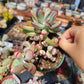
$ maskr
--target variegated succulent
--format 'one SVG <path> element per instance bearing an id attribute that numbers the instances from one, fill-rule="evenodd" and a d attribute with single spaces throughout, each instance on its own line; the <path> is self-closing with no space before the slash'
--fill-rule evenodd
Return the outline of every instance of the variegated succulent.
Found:
<path id="1" fill-rule="evenodd" d="M 60 27 L 62 23 L 61 21 L 56 22 L 56 23 L 54 22 L 56 18 L 57 14 L 57 11 L 55 10 L 51 10 L 50 8 L 46 8 L 45 13 L 44 15 L 42 11 L 40 10 L 42 9 L 38 9 L 37 11 L 32 11 L 31 9 L 30 13 L 31 12 L 33 22 L 32 23 L 31 22 L 32 26 L 19 26 L 21 31 L 31 37 L 29 37 L 29 42 L 27 41 L 23 42 L 22 45 L 23 50 L 22 53 L 17 54 L 18 52 L 15 53 L 15 55 L 18 59 L 19 57 L 19 60 L 23 59 L 23 61 L 35 64 L 36 63 L 39 61 L 39 63 L 40 63 L 39 59 L 42 58 L 44 60 L 48 60 L 53 63 L 56 63 L 57 57 L 57 55 L 59 51 L 56 47 L 58 47 L 58 39 L 55 34 L 56 33 L 60 32 L 61 31 Z M 40 70 L 44 70 L 44 68 L 42 67 L 39 68 Z M 50 65 L 48 69 L 51 69 L 52 68 Z M 51 37 L 53 38 L 50 38 L 49 36 L 52 35 Z M 45 48 L 47 49 L 44 49 Z"/>
<path id="2" fill-rule="evenodd" d="M 63 22 L 59 21 L 55 23 L 54 22 L 57 16 L 57 11 L 55 10 L 51 10 L 50 8 L 46 8 L 45 13 L 44 15 L 41 10 L 42 9 L 38 9 L 36 12 L 31 10 L 30 12 L 32 16 L 33 22 L 30 24 L 32 24 L 32 28 L 31 26 L 20 26 L 20 29 L 21 31 L 29 36 L 34 37 L 35 40 L 35 38 L 40 40 L 44 40 L 49 44 L 56 47 L 57 46 L 52 40 L 47 37 L 50 33 L 56 33 L 61 31 L 60 27 L 62 23 Z M 43 38 L 41 38 L 37 36 L 42 35 L 41 37 Z M 37 37 L 35 37 L 36 35 Z"/>
<path id="3" fill-rule="evenodd" d="M 40 43 L 42 44 L 37 44 L 34 42 L 31 43 L 27 41 L 24 41 L 21 46 L 23 50 L 22 49 L 22 53 L 20 52 L 15 52 L 14 54 L 17 59 L 22 62 L 22 65 L 26 65 L 24 64 L 25 62 L 28 66 L 29 63 L 33 64 L 32 63 L 34 63 L 38 61 L 39 57 L 43 57 L 45 60 L 46 58 L 52 61 L 53 62 L 57 61 L 56 60 L 56 56 L 55 56 L 58 52 L 58 51 L 55 47 L 51 46 L 50 46 L 44 41 Z M 17 72 L 16 72 L 16 68 L 12 70 L 14 71 L 12 72 L 17 73 L 18 73 L 18 70 L 20 72 L 18 69 Z M 42 47 L 47 47 L 47 50 L 46 51 L 42 49 L 44 48 Z M 20 65 L 20 68 L 19 69 L 23 69 Z M 25 66 L 23 67 L 27 69 L 27 67 Z M 35 65 L 33 65 L 33 66 L 34 66 Z M 19 67 L 19 66 L 18 65 L 18 67 Z M 27 64 L 27 63 L 28 63 L 28 64 Z"/>
<path id="4" fill-rule="evenodd" d="M 29 82 L 23 84 L 46 84 L 48 82 L 44 80 L 46 79 L 40 80 L 42 79 L 38 80 L 37 79 L 36 77 L 33 77 L 33 79 L 30 79 Z"/>

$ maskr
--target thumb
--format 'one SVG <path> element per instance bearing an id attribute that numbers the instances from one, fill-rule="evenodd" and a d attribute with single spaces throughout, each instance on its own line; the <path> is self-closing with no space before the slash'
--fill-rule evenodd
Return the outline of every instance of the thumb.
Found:
<path id="1" fill-rule="evenodd" d="M 59 45 L 64 51 L 70 55 L 70 54 L 74 52 L 74 44 L 73 44 L 69 42 L 67 42 L 69 41 L 64 38 L 60 38 L 59 43 Z"/>

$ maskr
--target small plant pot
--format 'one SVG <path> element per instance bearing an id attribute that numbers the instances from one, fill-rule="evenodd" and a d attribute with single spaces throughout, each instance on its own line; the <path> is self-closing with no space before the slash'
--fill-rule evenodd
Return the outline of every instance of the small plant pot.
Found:
<path id="1" fill-rule="evenodd" d="M 73 82 L 72 75 L 72 71 L 69 66 L 68 66 L 66 61 L 64 60 L 63 64 L 59 67 L 60 68 L 53 73 L 53 74 L 55 78 L 55 82 L 58 83 L 58 82 L 62 84 L 72 84 Z M 63 68 L 63 66 L 64 66 L 64 67 Z M 59 72 L 59 70 L 60 70 L 60 71 Z M 61 71 L 62 70 L 64 71 Z M 65 73 L 65 71 L 66 71 L 66 72 Z"/>
<path id="2" fill-rule="evenodd" d="M 82 14 L 81 19 L 84 20 L 84 15 L 83 16 Z"/>
<path id="3" fill-rule="evenodd" d="M 63 13 L 63 11 L 61 10 L 60 11 L 59 9 L 58 14 L 60 17 Z"/>
<path id="4" fill-rule="evenodd" d="M 34 63 L 36 66 L 37 67 L 37 71 L 43 72 L 42 73 L 47 73 L 48 72 L 54 71 L 55 69 L 58 69 L 62 65 L 63 62 L 65 57 L 65 53 L 60 48 L 58 48 L 59 52 L 58 55 L 56 59 L 57 59 L 57 62 L 52 63 L 50 60 L 42 58 L 39 56 L 39 60 L 36 63 Z M 51 37 L 49 38 L 50 39 L 50 41 L 46 41 L 48 42 L 51 43 L 50 41 L 53 41 L 51 40 L 53 38 L 53 36 L 56 37 L 56 34 L 49 34 L 48 37 Z M 38 67 L 38 65 L 37 64 L 39 64 L 39 63 L 43 65 L 45 65 L 44 69 L 43 70 L 40 69 L 41 66 Z M 30 42 L 33 42 L 33 40 L 30 40 L 30 37 L 29 37 L 26 40 Z M 43 47 L 43 50 L 46 51 L 46 48 L 45 47 Z M 38 44 L 40 42 L 36 41 L 36 44 Z M 49 66 L 46 66 L 48 62 Z M 51 67 L 52 64 L 54 65 Z M 40 63 L 40 60 L 41 60 L 41 63 Z M 51 68 L 48 68 L 50 66 Z M 59 56 L 59 55 L 61 55 Z M 45 63 L 43 64 L 43 63 Z M 45 67 L 47 67 L 45 68 Z M 47 61 L 46 61 L 47 60 Z"/>
<path id="5" fill-rule="evenodd" d="M 78 19 L 82 16 L 79 14 L 75 14 L 75 18 L 79 18 Z"/>
<path id="6" fill-rule="evenodd" d="M 67 10 L 66 12 L 66 16 L 72 16 L 72 14 L 71 10 Z"/>

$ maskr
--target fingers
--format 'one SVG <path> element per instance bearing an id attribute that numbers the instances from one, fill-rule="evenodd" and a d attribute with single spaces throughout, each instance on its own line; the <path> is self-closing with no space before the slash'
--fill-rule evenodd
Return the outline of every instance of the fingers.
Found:
<path id="1" fill-rule="evenodd" d="M 69 41 L 64 38 L 62 38 L 61 40 L 60 38 L 59 45 L 64 51 L 70 55 L 73 51 L 74 47 L 74 44 L 69 42 L 67 42 Z M 71 41 L 71 40 L 70 39 L 70 41 Z"/>

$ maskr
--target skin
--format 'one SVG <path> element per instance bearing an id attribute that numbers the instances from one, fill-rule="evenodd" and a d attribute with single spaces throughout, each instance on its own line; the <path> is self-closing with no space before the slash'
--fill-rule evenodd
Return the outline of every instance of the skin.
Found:
<path id="1" fill-rule="evenodd" d="M 69 54 L 76 64 L 77 64 L 80 69 L 84 71 L 84 26 L 76 26 L 78 27 L 73 27 L 65 31 L 61 37 L 59 39 L 59 46 L 68 54 Z"/>

